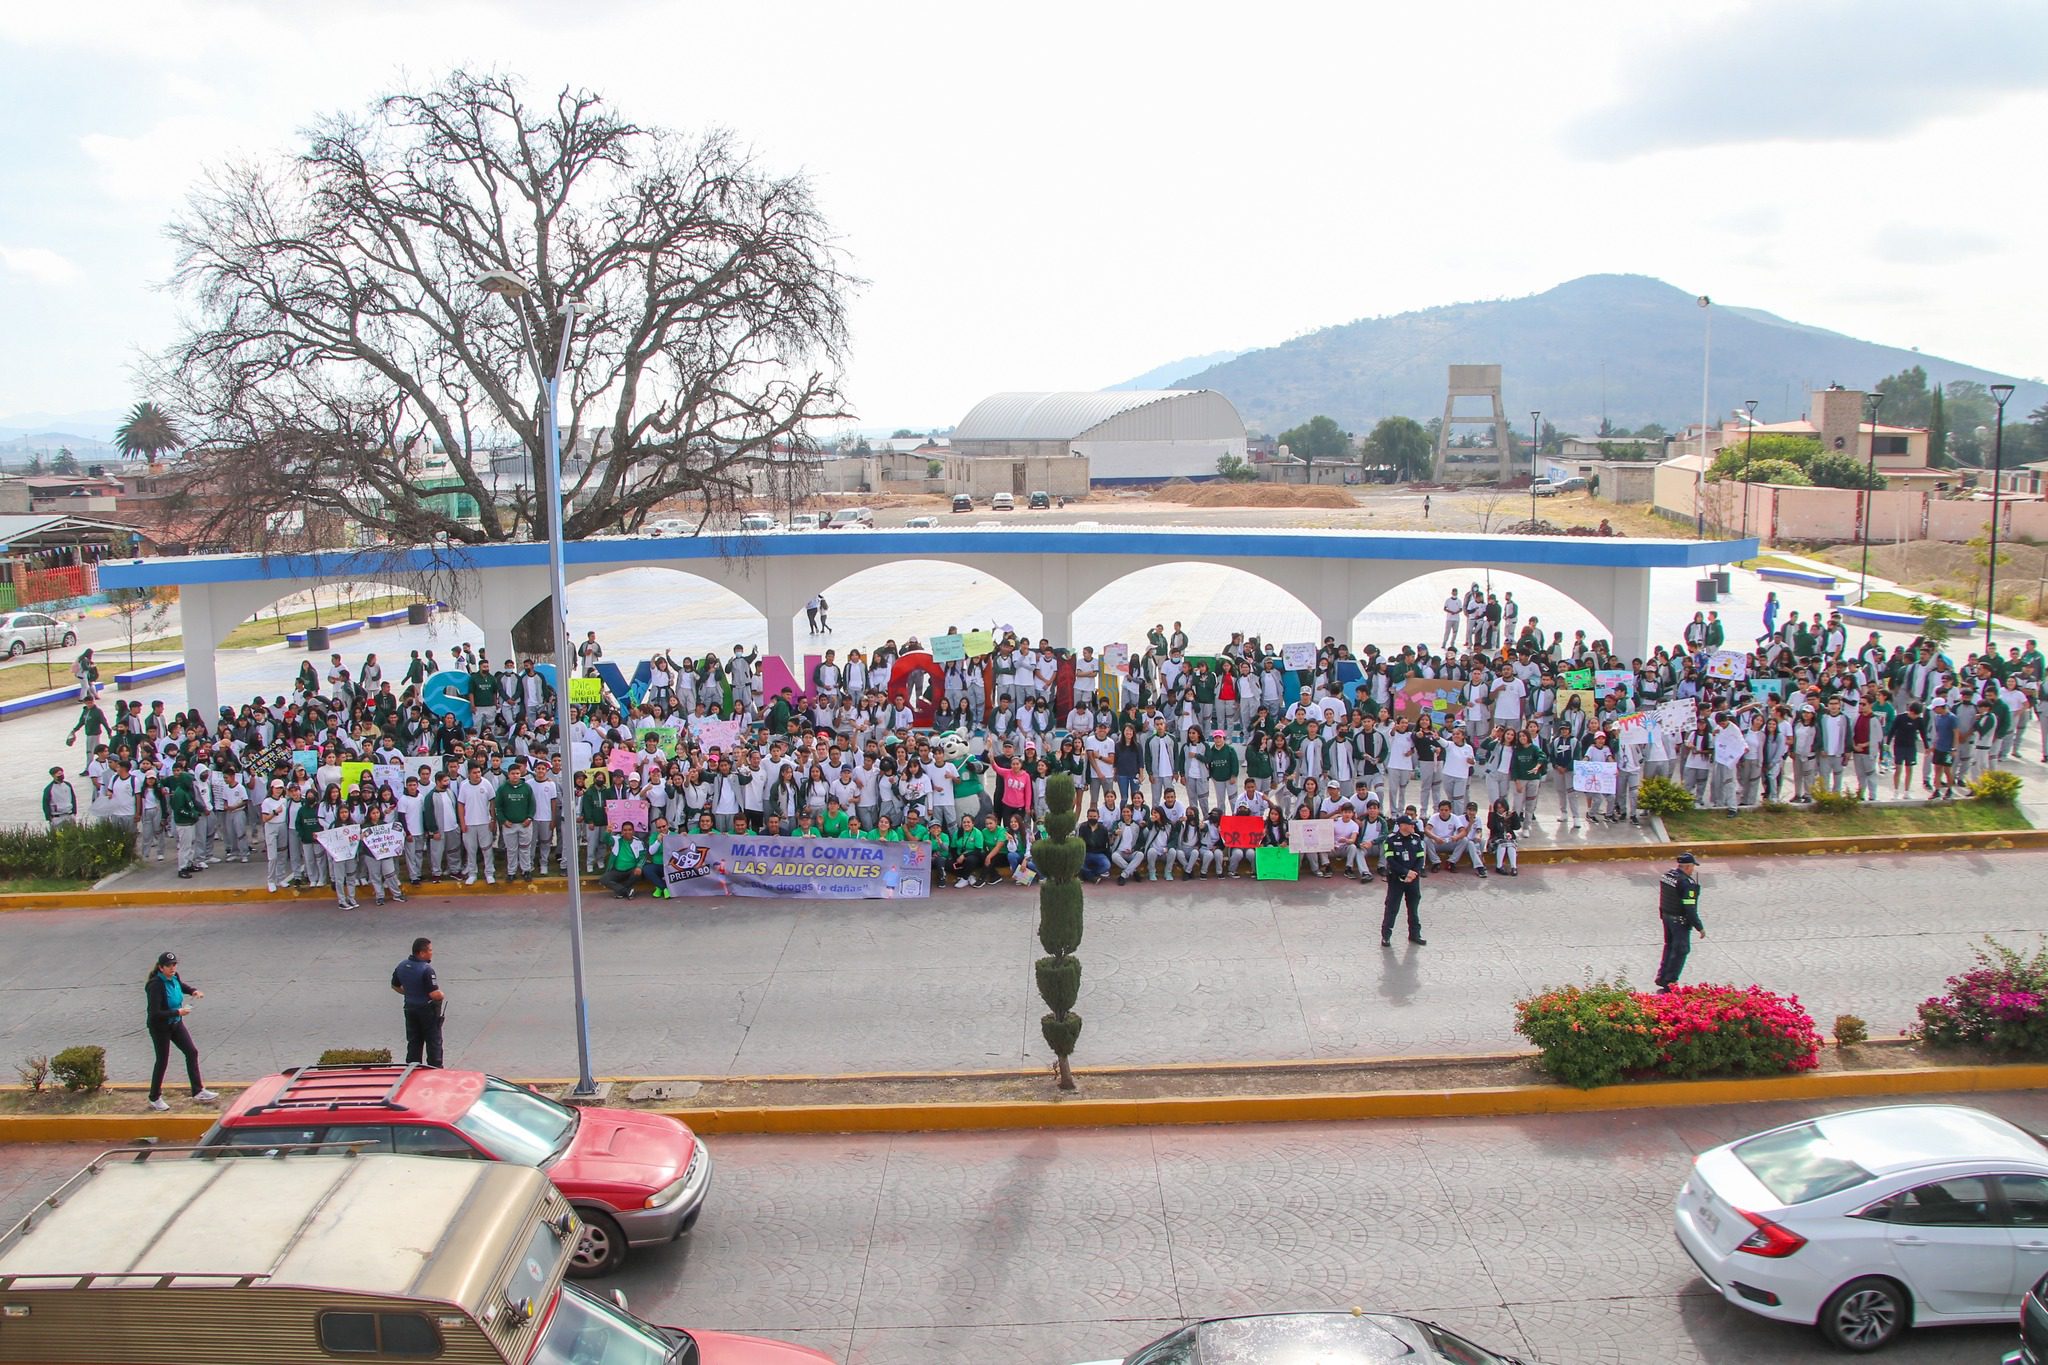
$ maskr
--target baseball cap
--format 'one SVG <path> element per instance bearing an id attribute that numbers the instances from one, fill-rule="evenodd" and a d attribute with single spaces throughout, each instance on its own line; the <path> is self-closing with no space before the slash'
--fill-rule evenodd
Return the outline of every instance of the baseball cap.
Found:
<path id="1" fill-rule="evenodd" d="M 158 967 L 169 965 L 174 966 L 178 964 L 179 960 L 175 952 L 167 951 L 160 953 L 157 962 Z"/>
<path id="2" fill-rule="evenodd" d="M 1678 853 L 1676 861 L 1683 864 L 1697 864 L 1697 859 L 1690 851 Z"/>

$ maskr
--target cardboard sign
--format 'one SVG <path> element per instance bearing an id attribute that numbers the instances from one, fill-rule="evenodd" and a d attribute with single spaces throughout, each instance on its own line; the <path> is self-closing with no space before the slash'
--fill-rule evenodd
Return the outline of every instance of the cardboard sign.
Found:
<path id="1" fill-rule="evenodd" d="M 1747 755 L 1747 739 L 1739 729 L 1728 727 L 1715 730 L 1713 744 L 1713 756 L 1716 764 L 1729 767 L 1737 766 Z"/>
<path id="2" fill-rule="evenodd" d="M 1263 836 L 1264 822 L 1260 817 L 1251 815 L 1224 815 L 1220 823 L 1220 830 L 1223 846 L 1234 849 L 1253 849 L 1258 847 Z"/>
<path id="3" fill-rule="evenodd" d="M 363 828 L 360 832 L 360 842 L 362 850 L 377 859 L 392 859 L 403 855 L 407 836 L 402 828 L 386 825 Z"/>
<path id="4" fill-rule="evenodd" d="M 1635 682 L 1635 675 L 1627 669 L 1595 670 L 1594 677 L 1594 691 L 1603 696 L 1615 691 L 1632 694 Z"/>
<path id="5" fill-rule="evenodd" d="M 745 723 L 738 719 L 728 720 L 706 717 L 692 719 L 690 727 L 700 744 L 707 749 L 714 749 L 727 754 L 733 752 Z"/>
<path id="6" fill-rule="evenodd" d="M 1580 758 L 1573 767 L 1573 789 L 1578 792 L 1592 794 L 1613 795 L 1616 789 L 1616 775 L 1618 766 L 1614 761 L 1602 762 Z"/>
<path id="7" fill-rule="evenodd" d="M 1709 656 L 1705 670 L 1708 677 L 1725 681 L 1745 681 L 1748 675 L 1748 660 L 1745 654 L 1724 650 Z"/>
<path id="8" fill-rule="evenodd" d="M 1314 643 L 1286 643 L 1282 649 L 1282 662 L 1284 667 L 1290 670 L 1308 670 L 1314 668 L 1317 650 Z"/>
<path id="9" fill-rule="evenodd" d="M 615 748 L 608 753 L 607 768 L 612 771 L 627 775 L 637 775 L 640 770 L 640 758 L 633 750 L 622 748 Z"/>
<path id="10" fill-rule="evenodd" d="M 1589 719 L 1597 714 L 1596 694 L 1591 689 L 1568 689 L 1559 691 L 1556 695 L 1554 705 L 1554 714 L 1560 718 L 1567 713 L 1569 700 L 1576 698 L 1582 711 Z"/>
<path id="11" fill-rule="evenodd" d="M 1782 678 L 1749 678 L 1748 685 L 1752 698 L 1759 700 L 1772 699 L 1781 699 L 1786 693 L 1786 680 Z"/>
<path id="12" fill-rule="evenodd" d="M 1334 821 L 1329 819 L 1296 820 L 1289 826 L 1289 850 L 1296 853 L 1329 853 L 1335 850 Z"/>
<path id="13" fill-rule="evenodd" d="M 373 791 L 381 793 L 388 791 L 393 797 L 404 794 L 405 788 L 406 770 L 402 764 L 392 765 L 379 764 L 372 767 L 370 778 Z"/>
<path id="14" fill-rule="evenodd" d="M 569 680 L 569 699 L 572 704 L 596 704 L 602 702 L 604 691 L 603 679 L 596 677 L 576 677 Z"/>
<path id="15" fill-rule="evenodd" d="M 992 654 L 996 646 L 995 638 L 992 632 L 987 630 L 977 630 L 965 633 L 963 644 L 965 657 L 974 658 Z"/>
<path id="16" fill-rule="evenodd" d="M 1112 643 L 1102 648 L 1101 655 L 1104 668 L 1109 670 L 1126 671 L 1129 665 L 1129 646 L 1125 643 Z"/>
<path id="17" fill-rule="evenodd" d="M 344 761 L 340 766 L 341 773 L 340 786 L 341 795 L 345 798 L 351 794 L 358 782 L 370 777 L 373 765 L 366 763 Z"/>
<path id="18" fill-rule="evenodd" d="M 1696 722 L 1696 704 L 1694 698 L 1684 698 L 1660 704 L 1650 713 L 1660 732 L 1673 741 L 1692 730 Z"/>
<path id="19" fill-rule="evenodd" d="M 1448 679 L 1408 679 L 1391 699 L 1396 718 L 1404 716 L 1413 720 L 1429 713 L 1438 722 L 1456 718 L 1462 714 L 1464 707 L 1462 696 L 1465 684 L 1461 681 Z"/>
<path id="20" fill-rule="evenodd" d="M 1299 858 L 1293 850 L 1274 847 L 1259 847 L 1256 852 L 1257 880 L 1299 881 Z"/>
<path id="21" fill-rule="evenodd" d="M 1566 690 L 1590 690 L 1594 685 L 1594 669 L 1567 669 L 1560 674 L 1560 688 Z"/>
<path id="22" fill-rule="evenodd" d="M 649 803 L 643 799 L 608 799 L 605 804 L 607 830 L 617 831 L 629 820 L 637 832 L 645 833 L 649 825 Z"/>
<path id="23" fill-rule="evenodd" d="M 315 776 L 320 765 L 320 759 L 317 751 L 308 749 L 306 750 L 294 750 L 291 756 L 293 764 L 309 777 Z"/>
<path id="24" fill-rule="evenodd" d="M 316 839 L 325 853 L 334 861 L 345 861 L 355 856 L 361 839 L 361 829 L 354 825 L 342 825 L 318 832 Z"/>
<path id="25" fill-rule="evenodd" d="M 967 656 L 965 635 L 957 633 L 947 633 L 934 636 L 931 642 L 930 651 L 933 660 L 940 663 L 963 661 Z"/>
<path id="26" fill-rule="evenodd" d="M 636 728 L 634 734 L 634 746 L 644 752 L 645 735 L 652 735 L 656 737 L 659 750 L 665 758 L 673 758 L 676 753 L 678 737 L 676 729 L 670 726 L 651 726 L 643 725 Z"/>

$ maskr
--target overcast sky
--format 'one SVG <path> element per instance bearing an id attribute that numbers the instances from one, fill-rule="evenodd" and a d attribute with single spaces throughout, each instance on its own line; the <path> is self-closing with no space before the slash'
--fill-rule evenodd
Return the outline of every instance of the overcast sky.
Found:
<path id="1" fill-rule="evenodd" d="M 119 409 L 136 399 L 129 367 L 175 329 L 162 227 L 203 165 L 240 153 L 287 151 L 309 118 L 466 64 L 520 74 L 536 89 L 589 85 L 642 124 L 734 128 L 772 168 L 808 171 L 865 287 L 854 307 L 849 391 L 864 425 L 948 425 L 996 389 L 1101 388 L 1182 356 L 1271 344 L 1323 325 L 1454 301 L 1528 294 L 1589 272 L 1648 273 L 1716 300 L 2023 375 L 2048 375 L 2048 277 L 2038 245 L 2048 192 L 2038 168 L 2048 132 L 2048 5 L 2035 0 L 1804 0 L 1432 5 L 1405 3 L 786 4 L 357 2 L 314 5 L 165 0 L 23 3 L 0 4 L 0 73 L 12 115 L 0 127 L 10 185 L 0 212 L 0 424 Z"/>

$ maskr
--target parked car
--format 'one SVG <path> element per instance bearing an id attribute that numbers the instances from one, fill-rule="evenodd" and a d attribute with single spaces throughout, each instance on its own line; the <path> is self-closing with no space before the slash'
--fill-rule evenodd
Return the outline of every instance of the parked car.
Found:
<path id="1" fill-rule="evenodd" d="M 911 517 L 905 524 L 908 529 L 927 529 L 937 527 L 939 523 L 937 517 L 926 515 Z"/>
<path id="2" fill-rule="evenodd" d="M 1099 1361 L 1089 1365 L 1236 1365 L 1240 1362 L 1328 1362 L 1339 1365 L 1400 1361 L 1423 1365 L 1519 1365 L 1515 1358 L 1485 1349 L 1429 1321 L 1395 1315 L 1326 1311 L 1248 1315 L 1209 1319 L 1184 1326 L 1116 1361 Z"/>
<path id="3" fill-rule="evenodd" d="M 992 495 L 990 503 L 990 511 L 1013 511 L 1015 507 L 1014 497 L 1011 493 L 1003 492 Z"/>
<path id="4" fill-rule="evenodd" d="M 1538 496 L 1566 494 L 1586 491 L 1590 485 L 1585 478 L 1578 476 L 1569 476 L 1562 479 L 1540 481 L 1533 487 Z"/>
<path id="5" fill-rule="evenodd" d="M 1536 480 L 1531 483 L 1530 492 L 1533 497 L 1548 497 L 1557 495 L 1562 491 L 1558 484 L 1545 480 Z"/>
<path id="6" fill-rule="evenodd" d="M 1044 491 L 1034 491 L 1029 494 L 1027 502 L 1027 510 L 1040 510 L 1049 509 L 1052 504 L 1050 494 Z"/>
<path id="7" fill-rule="evenodd" d="M 535 1091 L 480 1072 L 390 1064 L 299 1068 L 259 1080 L 236 1098 L 200 1143 L 230 1154 L 256 1154 L 305 1143 L 362 1143 L 367 1151 L 514 1162 L 546 1171 L 584 1224 L 569 1273 L 585 1277 L 608 1273 L 624 1263 L 628 1248 L 673 1242 L 696 1222 L 712 1179 L 711 1156 L 689 1128 L 669 1116 L 622 1109 L 565 1106 Z"/>
<path id="8" fill-rule="evenodd" d="M 2048 1274 L 2035 1282 L 2023 1298 L 2020 1313 L 2020 1348 L 2005 1355 L 2000 1365 L 2041 1365 L 2048 1360 Z"/>
<path id="9" fill-rule="evenodd" d="M 863 507 L 839 509 L 832 514 L 830 520 L 825 523 L 826 529 L 842 529 L 872 527 L 874 523 L 873 510 Z"/>
<path id="10" fill-rule="evenodd" d="M 56 618 L 38 612 L 16 612 L 0 618 L 0 651 L 10 658 L 19 656 L 29 651 L 71 647 L 77 643 L 76 633 Z"/>
<path id="11" fill-rule="evenodd" d="M 1825 1115 L 1744 1138 L 1700 1154 L 1676 1202 L 1675 1228 L 1679 1242 L 1711 1285 L 1732 1304 L 1767 1318 L 1813 1325 L 1837 1347 L 1865 1353 L 1892 1343 L 1908 1326 L 2011 1322 L 2026 1292 L 2048 1268 L 2048 1143 L 2005 1120 L 1980 1110 L 1950 1105 L 1901 1105 Z"/>
<path id="12" fill-rule="evenodd" d="M 792 516 L 787 528 L 791 531 L 808 531 L 818 529 L 823 523 L 822 515 L 815 513 L 799 513 Z"/>
<path id="13" fill-rule="evenodd" d="M 649 523 L 645 528 L 645 534 L 660 537 L 693 535 L 695 531 L 695 524 L 686 520 L 673 518 L 665 518 Z"/>
<path id="14" fill-rule="evenodd" d="M 961 493 L 953 495 L 951 509 L 953 513 L 971 513 L 974 509 L 974 502 L 971 495 Z"/>
<path id="15" fill-rule="evenodd" d="M 775 531 L 781 528 L 778 520 L 770 514 L 752 513 L 742 515 L 739 525 L 740 531 L 750 533 Z"/>

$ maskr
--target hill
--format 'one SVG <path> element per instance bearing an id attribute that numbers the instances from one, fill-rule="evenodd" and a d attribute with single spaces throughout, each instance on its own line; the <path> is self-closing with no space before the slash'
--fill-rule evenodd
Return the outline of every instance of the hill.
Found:
<path id="1" fill-rule="evenodd" d="M 1177 376 L 1170 387 L 1217 389 L 1232 400 L 1251 429 L 1274 434 L 1322 412 L 1352 431 L 1365 431 L 1384 415 L 1406 415 L 1422 420 L 1442 414 L 1448 364 L 1501 363 L 1509 420 L 1525 423 L 1532 408 L 1567 433 L 1592 433 L 1604 413 L 1620 428 L 1658 422 L 1674 429 L 1699 419 L 1703 318 L 1694 296 L 1651 277 L 1595 274 L 1519 299 L 1456 304 L 1335 326 Z M 1806 411 L 1808 392 L 1835 383 L 1857 388 L 1918 363 L 1933 381 L 2019 382 L 2009 415 L 2023 415 L 2048 399 L 2048 386 L 1798 323 L 1760 310 L 1714 305 L 1712 403 L 1719 416 L 1756 397 L 1763 420 L 1791 420 Z"/>

